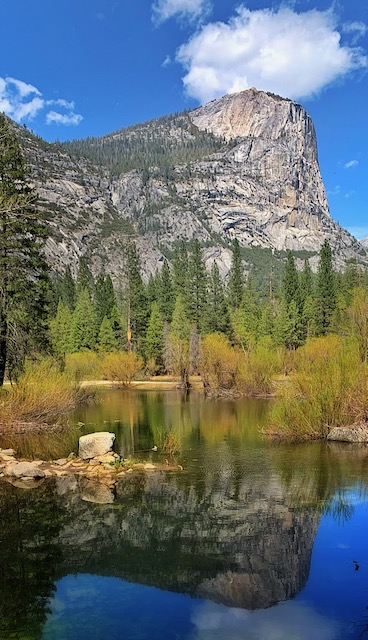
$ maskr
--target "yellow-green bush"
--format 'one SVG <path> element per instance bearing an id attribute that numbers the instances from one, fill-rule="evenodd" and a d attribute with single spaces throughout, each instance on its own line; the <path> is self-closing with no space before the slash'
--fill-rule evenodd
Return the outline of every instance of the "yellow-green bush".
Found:
<path id="1" fill-rule="evenodd" d="M 109 380 L 119 382 L 125 386 L 129 386 L 132 380 L 143 367 L 143 359 L 133 352 L 115 352 L 106 355 L 102 363 L 102 375 Z"/>
<path id="2" fill-rule="evenodd" d="M 205 389 L 215 392 L 222 390 L 231 389 L 236 389 L 236 376 L 238 368 L 238 362 L 239 358 L 236 350 L 232 348 L 226 336 L 222 334 L 208 334 L 202 341 L 200 349 L 200 355 L 199 370 Z"/>
<path id="3" fill-rule="evenodd" d="M 330 335 L 309 340 L 306 345 L 298 350 L 296 357 L 297 370 L 291 377 L 283 392 L 282 396 L 276 404 L 271 414 L 268 432 L 277 436 L 304 439 L 325 437 L 331 427 L 350 424 L 358 420 L 366 420 L 368 416 L 368 374 L 367 367 L 361 360 L 357 342 Z"/>
<path id="4" fill-rule="evenodd" d="M 71 354 L 67 354 L 65 358 L 65 371 L 69 378 L 79 381 L 86 380 L 95 380 L 101 379 L 102 371 L 102 363 L 103 357 L 95 352 L 91 351 L 85 351 L 83 352 L 76 352 Z"/>
<path id="5" fill-rule="evenodd" d="M 78 401 L 79 393 L 79 388 L 75 381 L 70 378 L 67 373 L 61 372 L 56 364 L 51 360 L 46 359 L 38 363 L 28 363 L 16 384 L 2 392 L 0 403 L 1 422 L 10 422 L 15 420 L 34 421 L 49 421 L 54 420 L 59 416 L 72 410 Z"/>
<path id="6" fill-rule="evenodd" d="M 237 386 L 242 393 L 248 395 L 270 395 L 273 391 L 273 377 L 278 370 L 279 365 L 277 352 L 272 349 L 270 345 L 263 343 L 256 346 L 254 350 L 243 354 L 239 359 L 237 382 Z"/>

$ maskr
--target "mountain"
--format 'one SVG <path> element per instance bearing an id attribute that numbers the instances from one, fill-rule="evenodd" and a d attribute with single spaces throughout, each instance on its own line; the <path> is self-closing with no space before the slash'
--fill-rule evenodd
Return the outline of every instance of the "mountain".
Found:
<path id="1" fill-rule="evenodd" d="M 368 237 L 364 238 L 364 239 L 360 241 L 363 246 L 363 247 L 367 247 L 368 249 Z"/>
<path id="2" fill-rule="evenodd" d="M 47 246 L 48 259 L 57 269 L 70 262 L 73 267 L 81 254 L 89 254 L 93 269 L 98 270 L 102 264 L 116 277 L 120 276 L 125 243 L 132 238 L 136 240 L 144 260 L 145 273 L 153 272 L 164 254 L 169 257 L 178 240 L 198 238 L 206 250 L 207 262 L 216 259 L 224 275 L 230 264 L 229 242 L 236 237 L 242 247 L 258 247 L 278 252 L 288 249 L 316 254 L 326 238 L 331 243 L 337 264 L 341 266 L 347 259 L 364 255 L 363 247 L 331 218 L 318 164 L 316 137 L 313 123 L 303 107 L 293 101 L 252 89 L 211 102 L 194 110 L 165 117 L 115 132 L 106 136 L 50 145 L 23 128 L 17 128 L 40 198 L 41 205 L 47 212 L 51 230 Z"/>

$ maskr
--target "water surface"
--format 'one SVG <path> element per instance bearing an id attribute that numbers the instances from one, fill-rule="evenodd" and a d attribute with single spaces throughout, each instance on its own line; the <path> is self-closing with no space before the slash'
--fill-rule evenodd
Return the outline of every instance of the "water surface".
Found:
<path id="1" fill-rule="evenodd" d="M 94 492 L 84 486 L 87 481 L 75 478 L 51 479 L 30 492 L 2 481 L 0 488 L 0 640 L 87 640 L 144 639 L 211 640 L 217 638 L 253 640 L 283 640 L 292 639 L 341 640 L 368 636 L 368 561 L 366 547 L 368 520 L 366 493 L 368 474 L 368 452 L 366 447 L 319 442 L 297 445 L 279 445 L 261 438 L 260 431 L 267 419 L 268 402 L 259 400 L 206 400 L 199 394 L 184 396 L 178 392 L 103 391 L 103 403 L 78 410 L 65 437 L 51 436 L 46 446 L 40 438 L 36 446 L 63 456 L 76 446 L 79 434 L 96 430 L 115 430 L 117 452 L 147 460 L 182 464 L 185 471 L 134 473 L 120 479 L 111 503 L 90 502 Z M 178 449 L 174 454 L 161 451 L 168 433 Z M 32 447 L 32 443 L 25 440 L 17 446 Z"/>

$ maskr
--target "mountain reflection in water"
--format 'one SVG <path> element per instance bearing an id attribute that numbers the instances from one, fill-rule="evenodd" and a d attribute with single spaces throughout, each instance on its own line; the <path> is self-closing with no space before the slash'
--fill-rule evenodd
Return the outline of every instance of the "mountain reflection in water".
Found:
<path id="1" fill-rule="evenodd" d="M 361 543 L 368 518 L 363 510 L 368 456 L 367 449 L 314 443 L 301 445 L 278 445 L 260 440 L 259 429 L 266 418 L 267 404 L 258 401 L 204 402 L 200 395 L 182 401 L 178 394 L 106 394 L 107 417 L 102 405 L 83 410 L 87 430 L 116 427 L 119 448 L 149 451 L 164 431 L 176 425 L 180 433 L 182 473 L 151 472 L 124 476 L 118 483 L 113 504 L 97 504 L 86 501 L 85 481 L 71 476 L 49 480 L 29 492 L 0 481 L 0 639 L 39 640 L 95 640 L 126 638 L 254 638 L 258 639 L 313 638 L 321 640 L 359 636 L 364 629 L 364 596 L 368 602 L 368 566 Z M 308 580 L 315 537 L 323 537 L 323 554 L 319 553 Z M 335 599 L 352 605 L 335 607 L 326 596 L 332 585 L 340 585 Z M 350 536 L 346 544 L 339 539 L 344 531 Z M 315 602 L 328 602 L 329 611 Z M 355 571 L 354 559 L 360 564 L 360 571 Z M 95 414 L 93 425 L 87 424 Z"/>

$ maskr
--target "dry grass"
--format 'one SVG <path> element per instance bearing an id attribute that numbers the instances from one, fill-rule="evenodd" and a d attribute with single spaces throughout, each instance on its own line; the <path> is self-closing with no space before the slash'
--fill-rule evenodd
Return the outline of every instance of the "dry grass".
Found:
<path id="1" fill-rule="evenodd" d="M 81 398 L 80 386 L 64 372 L 60 372 L 56 364 L 50 360 L 44 360 L 36 364 L 27 364 L 23 373 L 16 384 L 3 390 L 0 397 L 1 422 L 6 423 L 17 421 L 53 422 L 61 415 L 71 412 Z"/>
<path id="2" fill-rule="evenodd" d="M 361 362 L 358 346 L 353 342 L 334 336 L 312 339 L 297 352 L 297 369 L 281 392 L 281 396 L 271 413 L 270 424 L 265 433 L 278 437 L 304 440 L 325 437 L 332 427 L 348 425 L 359 420 L 366 420 L 368 416 L 368 370 L 366 364 Z"/>

